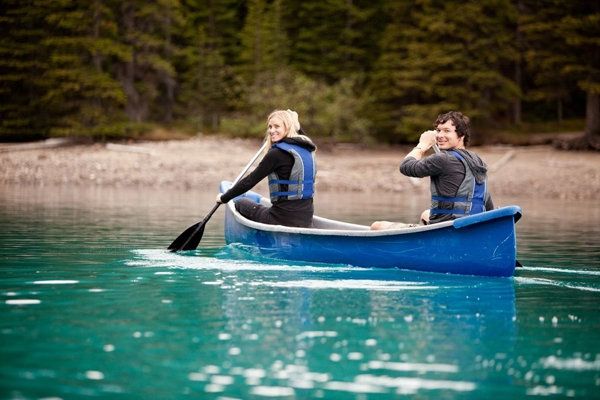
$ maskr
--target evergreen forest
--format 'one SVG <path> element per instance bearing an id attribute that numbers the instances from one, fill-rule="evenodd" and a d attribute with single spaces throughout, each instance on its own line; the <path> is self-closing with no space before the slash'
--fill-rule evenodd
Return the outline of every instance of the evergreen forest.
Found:
<path id="1" fill-rule="evenodd" d="M 97 140 L 140 137 L 156 128 L 190 133 L 223 133 L 234 136 L 256 136 L 263 133 L 267 114 L 278 107 L 297 110 L 303 127 L 312 136 L 330 141 L 400 143 L 414 141 L 423 130 L 430 129 L 438 113 L 457 109 L 470 116 L 477 132 L 517 129 L 535 121 L 560 126 L 570 120 L 578 120 L 585 135 L 571 142 L 571 147 L 600 149 L 600 1 L 594 0 L 84 0 L 3 0 L 0 15 L 0 141 L 29 140 L 60 136 L 88 137 Z"/>

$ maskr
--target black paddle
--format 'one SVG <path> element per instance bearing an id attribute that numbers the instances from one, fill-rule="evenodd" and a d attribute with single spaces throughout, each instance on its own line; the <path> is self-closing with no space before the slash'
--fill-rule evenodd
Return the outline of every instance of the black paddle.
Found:
<path id="1" fill-rule="evenodd" d="M 208 221 L 212 216 L 221 204 L 222 203 L 216 203 L 215 205 L 206 217 L 202 221 L 197 223 L 193 225 L 188 228 L 174 240 L 168 248 L 168 250 L 175 252 L 175 251 L 186 250 L 192 250 L 196 249 L 203 235 L 205 226 Z"/>
<path id="2" fill-rule="evenodd" d="M 203 236 L 205 225 L 221 204 L 217 202 L 213 208 L 203 220 L 189 227 L 181 234 L 169 245 L 168 250 L 174 252 L 182 250 L 192 250 L 196 249 Z M 263 145 L 232 184 L 233 187 L 246 173 L 252 165 L 261 154 L 263 150 L 267 145 L 267 141 Z"/>

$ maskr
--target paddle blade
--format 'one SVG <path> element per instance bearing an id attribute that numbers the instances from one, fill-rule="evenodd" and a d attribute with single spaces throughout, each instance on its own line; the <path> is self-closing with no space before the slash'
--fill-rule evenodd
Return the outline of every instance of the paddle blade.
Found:
<path id="1" fill-rule="evenodd" d="M 199 243 L 202 238 L 206 221 L 202 221 L 193 225 L 188 228 L 174 240 L 167 249 L 174 252 L 182 250 L 192 250 L 196 249 Z"/>
<path id="2" fill-rule="evenodd" d="M 167 249 L 173 251 L 186 250 L 192 250 L 196 249 L 203 235 L 205 226 L 208 221 L 222 203 L 217 202 L 209 213 L 204 219 L 204 220 L 196 224 L 191 226 L 187 229 L 178 237 L 172 243 Z"/>

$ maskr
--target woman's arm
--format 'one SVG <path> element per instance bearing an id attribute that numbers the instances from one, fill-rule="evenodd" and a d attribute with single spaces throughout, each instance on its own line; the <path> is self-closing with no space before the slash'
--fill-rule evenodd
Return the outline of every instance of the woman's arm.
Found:
<path id="1" fill-rule="evenodd" d="M 220 196 L 221 202 L 225 203 L 238 196 L 245 193 L 252 188 L 276 169 L 280 162 L 279 153 L 283 153 L 279 150 L 275 149 L 270 149 L 255 169 L 249 174 L 232 187 L 225 193 Z"/>

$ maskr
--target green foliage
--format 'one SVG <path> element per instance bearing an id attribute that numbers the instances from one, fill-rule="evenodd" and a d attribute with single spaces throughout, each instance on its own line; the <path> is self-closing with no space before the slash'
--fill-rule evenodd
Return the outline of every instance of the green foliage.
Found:
<path id="1" fill-rule="evenodd" d="M 127 57 L 127 49 L 117 41 L 117 28 L 113 21 L 112 11 L 102 2 L 98 0 L 88 4 L 74 3 L 61 0 L 44 1 L 37 4 L 47 9 L 45 21 L 49 29 L 57 34 L 46 38 L 41 42 L 48 55 L 48 67 L 43 77 L 44 94 L 41 98 L 45 110 L 54 116 L 49 132 L 52 136 L 81 136 L 104 137 L 107 126 L 113 126 L 115 122 L 127 120 L 123 114 L 119 117 L 119 109 L 127 102 L 123 89 L 107 70 L 112 62 Z"/>
<path id="2" fill-rule="evenodd" d="M 245 85 L 256 85 L 258 77 L 267 74 L 275 74 L 277 69 L 288 62 L 287 39 L 286 35 L 282 28 L 281 0 L 276 0 L 269 4 L 264 0 L 248 0 L 248 11 L 243 29 L 240 36 L 242 47 L 240 53 L 240 63 L 238 70 Z"/>
<path id="3" fill-rule="evenodd" d="M 421 131 L 428 129 L 438 113 L 457 108 L 471 117 L 476 127 L 510 126 L 516 103 L 523 105 L 522 122 L 553 118 L 546 103 L 556 104 L 558 117 L 584 117 L 586 97 L 589 103 L 586 131 L 600 133 L 600 111 L 593 107 L 600 94 L 600 3 L 586 0 L 492 0 L 470 1 L 448 0 L 304 0 L 91 0 L 86 2 L 69 0 L 4 0 L 0 18 L 0 140 L 23 139 L 55 135 L 86 136 L 102 139 L 125 136 L 134 137 L 156 125 L 194 124 L 193 131 L 226 132 L 236 135 L 263 135 L 265 115 L 277 108 L 295 108 L 309 134 L 334 140 L 400 142 L 413 141 Z"/>
<path id="4" fill-rule="evenodd" d="M 41 83 L 40 77 L 47 68 L 45 61 L 46 57 L 45 50 L 38 45 L 45 35 L 43 27 L 44 15 L 43 10 L 36 8 L 34 0 L 6 0 L 0 10 L 0 140 L 23 140 L 44 137 L 48 136 L 48 125 L 51 119 L 44 111 L 40 100 L 41 94 L 39 87 Z"/>
<path id="5" fill-rule="evenodd" d="M 124 43 L 128 52 L 128 57 L 116 64 L 117 77 L 126 95 L 125 111 L 129 119 L 135 122 L 145 122 L 150 120 L 168 123 L 172 120 L 175 103 L 175 90 L 177 83 L 176 67 L 173 63 L 175 55 L 179 50 L 173 39 L 174 33 L 179 33 L 184 22 L 180 4 L 178 0 L 156 0 L 148 2 L 143 0 L 129 0 L 120 2 L 118 9 L 117 19 Z"/>
<path id="6" fill-rule="evenodd" d="M 505 110 L 512 100 L 520 95 L 519 87 L 504 73 L 505 67 L 515 58 L 514 38 L 509 28 L 516 17 L 516 13 L 509 1 L 489 0 L 478 2 L 449 1 L 423 1 L 409 8 L 406 4 L 400 4 L 393 13 L 406 16 L 392 21 L 382 39 L 382 54 L 376 65 L 371 87 L 375 103 L 372 108 L 381 110 L 378 116 L 378 133 L 385 139 L 395 141 L 414 139 L 419 133 L 428 128 L 439 112 L 457 108 L 476 120 L 488 121 Z"/>
<path id="7" fill-rule="evenodd" d="M 525 1 L 527 13 L 523 14 L 522 19 L 523 29 L 529 43 L 527 57 L 530 67 L 535 73 L 534 77 L 545 82 L 550 81 L 549 76 L 553 72 L 555 77 L 574 80 L 583 88 L 588 86 L 592 87 L 598 84 L 600 79 L 600 7 L 597 3 L 580 0 L 569 2 L 558 7 L 557 1 Z"/>
<path id="8" fill-rule="evenodd" d="M 535 84 L 526 92 L 532 100 L 557 102 L 557 120 L 561 122 L 563 115 L 563 105 L 569 98 L 572 93 L 572 88 L 576 86 L 586 93 L 586 123 L 585 130 L 587 143 L 593 148 L 600 149 L 600 4 L 596 1 L 575 0 L 570 2 L 560 2 L 556 0 L 543 0 L 537 1 L 523 0 L 523 13 L 521 19 L 521 24 L 527 43 L 526 57 L 528 70 Z"/>
<path id="9" fill-rule="evenodd" d="M 236 33 L 236 15 L 234 11 L 235 0 L 206 3 L 202 0 L 186 1 L 183 11 L 187 18 L 181 36 L 181 41 L 186 44 L 177 53 L 176 60 L 179 70 L 179 86 L 176 96 L 176 116 L 193 122 L 196 131 L 211 130 L 218 130 L 222 115 L 233 108 L 237 95 L 239 84 L 232 67 L 227 60 L 229 55 L 238 53 L 235 37 Z"/>
<path id="10" fill-rule="evenodd" d="M 524 11 L 521 15 L 521 24 L 527 43 L 526 59 L 528 68 L 535 84 L 528 91 L 529 98 L 540 101 L 553 101 L 567 98 L 571 92 L 570 88 L 575 85 L 587 92 L 600 94 L 600 6 L 595 2 L 580 0 L 565 3 L 552 0 L 538 1 L 524 1 Z"/>
<path id="11" fill-rule="evenodd" d="M 381 7 L 381 1 L 360 1 L 331 0 L 327 1 L 313 1 L 289 2 L 285 8 L 287 17 L 282 22 L 286 28 L 291 41 L 289 45 L 291 49 L 290 64 L 296 69 L 314 78 L 332 83 L 348 76 L 369 71 L 378 53 L 377 43 L 381 32 L 380 25 L 384 18 Z"/>
<path id="12" fill-rule="evenodd" d="M 301 124 L 309 136 L 320 137 L 326 137 L 343 141 L 361 141 L 369 134 L 370 122 L 365 118 L 360 117 L 359 113 L 363 106 L 362 100 L 356 92 L 357 82 L 351 79 L 342 80 L 337 85 L 329 85 L 315 80 L 289 69 L 282 69 L 274 76 L 269 73 L 257 76 L 256 85 L 252 86 L 247 94 L 245 103 L 249 106 L 243 117 L 225 120 L 222 129 L 230 134 L 239 135 L 262 135 L 265 131 L 266 116 L 275 109 L 292 109 L 298 112 Z"/>

